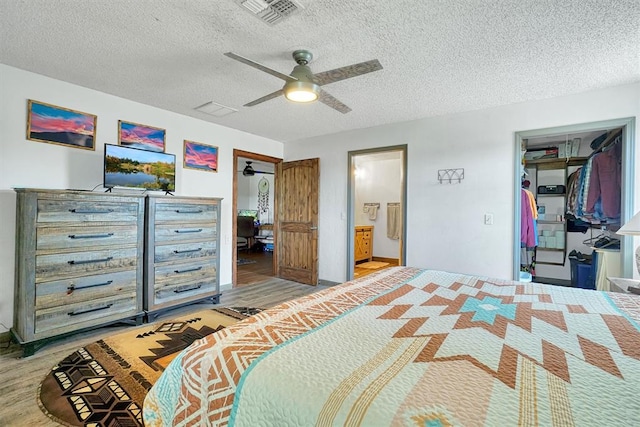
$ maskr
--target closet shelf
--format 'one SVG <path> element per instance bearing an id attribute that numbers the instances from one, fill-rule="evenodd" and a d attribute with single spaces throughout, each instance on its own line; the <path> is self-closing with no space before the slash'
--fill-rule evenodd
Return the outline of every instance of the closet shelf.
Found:
<path id="1" fill-rule="evenodd" d="M 589 157 L 572 157 L 570 158 L 553 158 L 530 160 L 525 160 L 525 167 L 531 166 L 535 166 L 538 170 L 543 170 L 562 169 L 569 166 L 580 166 L 586 163 Z"/>
<path id="2" fill-rule="evenodd" d="M 544 220 L 537 220 L 538 224 L 564 224 L 565 222 L 566 221 L 562 221 Z"/>
<path id="3" fill-rule="evenodd" d="M 538 193 L 536 197 L 565 197 L 566 195 L 566 193 L 554 194 L 542 194 Z"/>
<path id="4" fill-rule="evenodd" d="M 564 247 L 563 249 L 555 248 L 537 247 L 537 249 L 543 251 L 559 252 L 563 252 L 565 251 Z M 565 264 L 561 264 L 559 265 L 563 265 Z"/>

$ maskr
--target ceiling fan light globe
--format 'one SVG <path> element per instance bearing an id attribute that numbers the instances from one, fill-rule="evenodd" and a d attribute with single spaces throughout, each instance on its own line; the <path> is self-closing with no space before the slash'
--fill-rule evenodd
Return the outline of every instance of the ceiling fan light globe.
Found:
<path id="1" fill-rule="evenodd" d="M 285 97 L 290 101 L 300 103 L 306 103 L 316 101 L 319 95 L 319 86 L 312 82 L 296 81 L 286 83 L 283 89 Z"/>

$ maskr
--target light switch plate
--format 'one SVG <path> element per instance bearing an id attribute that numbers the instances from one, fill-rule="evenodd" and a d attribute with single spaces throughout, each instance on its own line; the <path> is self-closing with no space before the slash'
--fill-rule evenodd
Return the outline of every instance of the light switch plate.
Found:
<path id="1" fill-rule="evenodd" d="M 484 224 L 487 225 L 493 225 L 493 214 L 489 213 L 485 213 L 484 218 Z"/>

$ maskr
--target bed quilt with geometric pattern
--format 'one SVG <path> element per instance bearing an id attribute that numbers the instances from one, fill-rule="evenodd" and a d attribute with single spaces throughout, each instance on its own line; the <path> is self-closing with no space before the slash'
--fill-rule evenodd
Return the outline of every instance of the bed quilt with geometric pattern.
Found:
<path id="1" fill-rule="evenodd" d="M 399 266 L 266 310 L 195 343 L 172 362 L 147 396 L 143 409 L 146 425 L 272 425 L 285 426 L 330 425 L 402 426 L 546 425 L 551 426 L 640 425 L 640 296 L 501 280 Z"/>

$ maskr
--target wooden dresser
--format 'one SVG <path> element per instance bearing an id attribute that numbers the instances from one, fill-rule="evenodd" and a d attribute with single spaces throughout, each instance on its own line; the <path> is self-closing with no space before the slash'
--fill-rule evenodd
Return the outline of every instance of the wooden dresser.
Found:
<path id="1" fill-rule="evenodd" d="M 122 321 L 140 324 L 144 316 L 142 300 L 144 213 L 144 196 L 77 191 L 17 189 L 15 294 L 14 325 L 12 332 L 17 342 L 22 345 L 25 356 L 33 354 L 39 347 L 54 339 L 80 330 Z"/>
<path id="2" fill-rule="evenodd" d="M 146 214 L 147 219 L 144 308 L 149 316 L 155 317 L 162 310 L 188 304 L 200 300 L 210 299 L 214 304 L 219 302 L 219 255 L 220 235 L 219 230 L 220 206 L 221 198 L 205 198 L 158 196 L 148 195 Z"/>
<path id="3" fill-rule="evenodd" d="M 373 226 L 356 226 L 355 229 L 354 252 L 355 262 L 365 260 L 371 261 L 373 256 Z"/>

